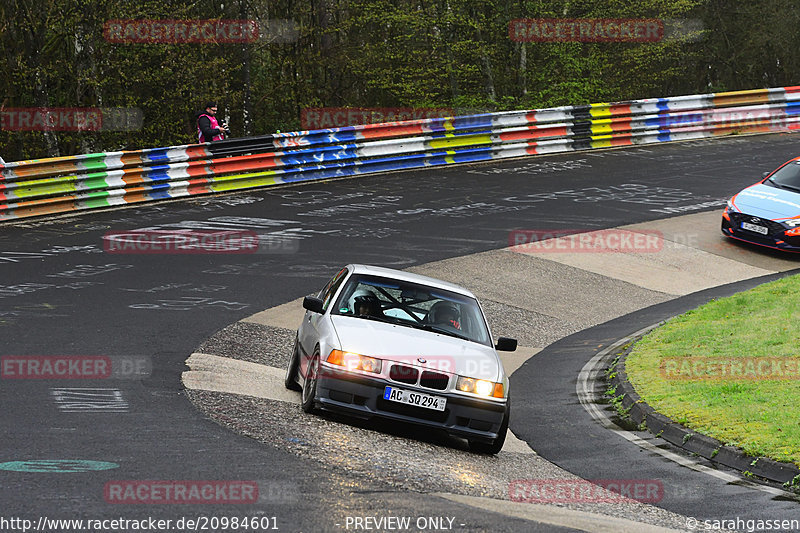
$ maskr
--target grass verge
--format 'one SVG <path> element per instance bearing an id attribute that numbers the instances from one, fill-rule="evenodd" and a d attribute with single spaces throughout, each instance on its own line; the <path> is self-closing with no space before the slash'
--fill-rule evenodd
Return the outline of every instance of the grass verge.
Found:
<path id="1" fill-rule="evenodd" d="M 751 455 L 767 457 L 800 465 L 800 276 L 791 276 L 727 298 L 716 300 L 669 321 L 637 342 L 626 361 L 627 377 L 647 404 L 673 420 L 730 445 L 738 446 Z"/>

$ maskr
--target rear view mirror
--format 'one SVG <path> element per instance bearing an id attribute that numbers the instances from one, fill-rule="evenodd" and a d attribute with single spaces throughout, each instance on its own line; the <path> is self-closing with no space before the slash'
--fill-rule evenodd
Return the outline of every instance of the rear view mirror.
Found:
<path id="1" fill-rule="evenodd" d="M 315 313 L 321 314 L 324 312 L 323 305 L 323 301 L 316 297 L 310 296 L 306 296 L 303 301 L 303 306 L 305 309 Z"/>
<path id="2" fill-rule="evenodd" d="M 499 351 L 515 351 L 517 347 L 517 340 L 515 339 L 503 337 L 499 337 L 496 346 L 495 344 L 495 349 Z"/>

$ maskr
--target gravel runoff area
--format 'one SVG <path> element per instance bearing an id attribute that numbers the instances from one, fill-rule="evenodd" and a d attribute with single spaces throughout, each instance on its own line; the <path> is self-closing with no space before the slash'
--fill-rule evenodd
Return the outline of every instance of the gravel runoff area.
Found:
<path id="1" fill-rule="evenodd" d="M 189 389 L 186 394 L 198 408 L 213 420 L 239 434 L 319 462 L 327 469 L 333 468 L 356 477 L 363 483 L 383 486 L 388 490 L 406 490 L 423 493 L 445 493 L 510 500 L 510 483 L 515 480 L 581 480 L 529 451 L 525 453 L 503 451 L 493 458 L 469 452 L 466 441 L 426 429 L 408 428 L 381 422 L 369 422 L 328 414 L 314 416 L 303 413 L 298 402 L 290 403 L 234 394 Z M 238 359 L 282 369 L 287 365 L 293 342 L 294 331 L 257 324 L 239 322 L 227 327 L 210 338 L 198 348 L 198 352 Z M 555 506 L 683 530 L 686 523 L 685 517 L 634 500 L 616 503 L 585 503 L 551 504 Z"/>

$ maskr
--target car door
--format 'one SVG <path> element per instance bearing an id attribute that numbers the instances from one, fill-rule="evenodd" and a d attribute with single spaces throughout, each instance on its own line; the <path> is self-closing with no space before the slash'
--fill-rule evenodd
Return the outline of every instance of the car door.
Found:
<path id="1" fill-rule="evenodd" d="M 319 344 L 321 332 L 328 329 L 321 327 L 321 322 L 329 319 L 327 315 L 334 298 L 342 284 L 347 277 L 348 271 L 346 267 L 337 272 L 320 292 L 318 296 L 323 302 L 323 315 L 306 310 L 303 319 L 303 321 L 298 331 L 298 339 L 301 347 L 300 370 L 301 375 L 305 378 L 309 361 L 313 355 L 315 347 Z"/>

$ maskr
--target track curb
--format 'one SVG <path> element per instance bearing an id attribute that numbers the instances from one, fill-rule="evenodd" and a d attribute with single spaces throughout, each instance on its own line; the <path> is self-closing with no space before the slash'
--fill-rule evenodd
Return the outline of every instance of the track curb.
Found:
<path id="1" fill-rule="evenodd" d="M 780 462 L 766 457 L 749 455 L 739 448 L 727 445 L 720 441 L 679 424 L 654 409 L 642 399 L 628 379 L 625 364 L 627 358 L 636 342 L 644 336 L 639 334 L 620 355 L 613 371 L 609 372 L 607 380 L 611 386 L 615 388 L 615 397 L 619 399 L 623 408 L 628 412 L 627 417 L 638 426 L 643 425 L 653 434 L 682 449 L 703 457 L 714 463 L 732 468 L 743 473 L 748 473 L 767 480 L 784 484 L 791 482 L 796 476 L 800 476 L 800 468 L 791 463 Z"/>

